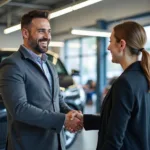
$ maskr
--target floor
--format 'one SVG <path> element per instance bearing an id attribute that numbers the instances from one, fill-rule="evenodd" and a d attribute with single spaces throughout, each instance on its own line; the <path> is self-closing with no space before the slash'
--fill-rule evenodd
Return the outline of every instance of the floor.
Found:
<path id="1" fill-rule="evenodd" d="M 83 129 L 81 133 L 79 133 L 75 142 L 68 150 L 96 150 L 97 136 L 97 132 L 99 131 L 86 131 Z M 91 106 L 87 105 L 85 108 L 84 114 L 95 114 L 96 112 L 96 108 L 94 104 Z"/>

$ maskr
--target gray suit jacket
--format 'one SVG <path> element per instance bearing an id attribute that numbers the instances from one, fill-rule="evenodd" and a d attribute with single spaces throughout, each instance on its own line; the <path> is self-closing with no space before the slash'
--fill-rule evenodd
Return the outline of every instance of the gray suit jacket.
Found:
<path id="1" fill-rule="evenodd" d="M 0 92 L 8 113 L 8 149 L 11 147 L 12 150 L 57 150 L 60 143 L 62 150 L 65 150 L 65 145 L 63 131 L 63 126 L 65 118 L 65 114 L 70 110 L 69 106 L 64 102 L 62 97 L 60 93 L 58 75 L 52 63 L 47 62 L 49 70 L 52 76 L 52 91 L 50 91 L 50 86 L 48 81 L 44 73 L 41 69 L 33 60 L 29 53 L 21 46 L 19 50 L 3 61 L 0 66 Z"/>

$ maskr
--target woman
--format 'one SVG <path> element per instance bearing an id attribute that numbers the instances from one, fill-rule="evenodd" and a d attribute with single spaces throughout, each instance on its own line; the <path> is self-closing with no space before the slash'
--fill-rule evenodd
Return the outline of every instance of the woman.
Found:
<path id="1" fill-rule="evenodd" d="M 149 94 L 150 86 L 150 55 L 144 48 L 146 41 L 146 34 L 144 28 L 136 22 L 129 21 L 118 25 L 114 27 L 110 39 L 110 43 L 108 49 L 111 53 L 112 57 L 112 62 L 120 64 L 124 71 L 118 79 L 114 83 L 105 98 L 102 107 L 101 112 L 101 116 L 88 115 L 84 115 L 83 118 L 84 128 L 87 130 L 99 129 L 98 138 L 97 150 L 150 150 L 150 92 Z M 138 61 L 139 54 L 142 54 L 142 60 Z"/>

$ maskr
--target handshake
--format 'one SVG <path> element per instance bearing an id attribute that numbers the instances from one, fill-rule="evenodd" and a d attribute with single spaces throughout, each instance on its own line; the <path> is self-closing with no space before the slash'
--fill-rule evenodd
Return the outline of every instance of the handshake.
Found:
<path id="1" fill-rule="evenodd" d="M 76 132 L 82 129 L 83 127 L 83 115 L 81 111 L 72 110 L 72 112 L 71 110 L 68 114 L 67 112 L 65 122 L 64 124 L 65 128 L 66 129 L 71 132 Z"/>

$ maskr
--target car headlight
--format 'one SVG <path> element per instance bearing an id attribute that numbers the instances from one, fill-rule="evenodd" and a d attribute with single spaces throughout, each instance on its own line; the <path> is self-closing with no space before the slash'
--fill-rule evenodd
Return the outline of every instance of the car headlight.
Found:
<path id="1" fill-rule="evenodd" d="M 79 99 L 77 99 L 74 101 L 76 105 L 79 105 L 83 102 Z"/>
<path id="2" fill-rule="evenodd" d="M 86 97 L 85 92 L 81 86 L 78 86 L 78 88 L 80 92 L 80 98 L 83 103 L 87 102 L 86 101 Z"/>
<path id="3" fill-rule="evenodd" d="M 78 104 L 83 103 L 84 105 L 86 98 L 85 93 L 82 87 L 78 85 L 78 87 L 75 83 L 74 85 L 70 86 L 66 89 L 63 90 L 63 93 L 64 97 L 69 98 L 67 99 L 72 99 L 73 98 L 76 104 Z"/>

